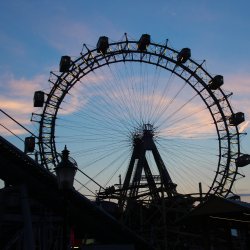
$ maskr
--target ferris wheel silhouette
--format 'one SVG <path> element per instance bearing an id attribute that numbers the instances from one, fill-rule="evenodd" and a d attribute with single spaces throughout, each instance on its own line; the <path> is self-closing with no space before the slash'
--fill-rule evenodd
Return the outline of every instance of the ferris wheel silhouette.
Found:
<path id="1" fill-rule="evenodd" d="M 164 186 L 165 195 L 170 197 L 179 194 L 198 194 L 198 183 L 202 183 L 202 191 L 204 195 L 215 194 L 225 197 L 232 195 L 233 184 L 240 175 L 239 168 L 249 163 L 249 156 L 240 152 L 240 133 L 238 127 L 244 120 L 244 113 L 233 111 L 229 101 L 231 94 L 222 90 L 223 76 L 209 74 L 205 68 L 205 61 L 197 62 L 191 58 L 191 50 L 185 47 L 179 51 L 170 47 L 167 39 L 164 44 L 152 42 L 150 35 L 144 33 L 139 40 L 130 39 L 126 33 L 121 41 L 111 41 L 107 36 L 101 36 L 94 48 L 84 44 L 79 57 L 62 56 L 59 71 L 51 71 L 49 80 L 51 87 L 50 92 L 36 91 L 34 98 L 34 106 L 41 110 L 40 113 L 32 113 L 32 120 L 39 123 L 38 142 L 41 162 L 44 167 L 52 171 L 61 159 L 60 152 L 65 144 L 70 149 L 71 155 L 78 164 L 78 168 L 103 188 L 98 194 L 102 196 L 115 198 L 123 196 L 138 197 L 160 197 L 159 186 Z M 97 187 L 88 178 L 82 177 L 80 183 L 96 194 Z M 81 190 L 81 184 L 76 188 Z"/>

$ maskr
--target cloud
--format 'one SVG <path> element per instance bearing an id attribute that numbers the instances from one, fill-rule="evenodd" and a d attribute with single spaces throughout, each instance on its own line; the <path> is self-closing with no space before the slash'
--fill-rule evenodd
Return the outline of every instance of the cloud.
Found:
<path id="1" fill-rule="evenodd" d="M 14 75 L 10 73 L 7 73 L 2 76 L 0 80 L 2 84 L 1 85 L 1 90 L 4 90 L 4 94 L 6 97 L 6 95 L 14 98 L 19 97 L 25 98 L 30 96 L 31 93 L 40 88 L 45 88 L 47 82 L 48 76 L 40 75 L 35 76 L 31 79 L 25 78 L 24 77 L 17 79 Z M 34 95 L 32 95 L 31 100 L 33 96 Z M 1 94 L 3 94 L 2 91 Z"/>
<path id="2" fill-rule="evenodd" d="M 29 112 L 32 112 L 32 103 L 29 103 L 25 100 L 18 100 L 20 101 L 15 100 L 0 96 L 1 100 L 0 101 L 0 107 L 4 110 L 14 112 L 14 113 L 25 114 Z"/>
<path id="3" fill-rule="evenodd" d="M 213 124 L 213 122 L 208 110 L 201 106 L 200 100 L 195 100 L 188 103 L 188 99 L 194 94 L 189 93 L 188 90 L 184 91 L 182 95 L 177 97 L 173 101 L 172 96 L 162 96 L 162 92 L 158 91 L 147 93 L 143 93 L 138 89 L 129 90 L 127 89 L 115 89 L 112 93 L 112 101 L 114 106 L 123 108 L 124 110 L 117 109 L 115 115 L 114 119 L 122 118 L 129 119 L 133 118 L 138 119 L 136 122 L 140 123 L 141 115 L 144 116 L 143 118 L 158 121 L 153 124 L 157 129 L 161 136 L 189 138 L 203 138 L 208 136 L 212 136 L 216 134 L 216 130 Z M 174 85 L 172 90 L 176 95 L 176 85 Z M 106 94 L 104 91 L 103 95 L 104 99 Z M 130 113 L 126 112 L 130 109 Z M 186 101 L 188 105 L 185 105 Z"/>
<path id="4" fill-rule="evenodd" d="M 0 105 L 1 108 L 23 124 L 29 126 L 31 113 L 34 112 L 33 103 L 33 95 L 35 90 L 45 90 L 45 92 L 49 92 L 48 76 L 42 75 L 37 75 L 30 79 L 24 78 L 16 79 L 13 74 L 6 74 L 0 79 L 3 84 L 1 84 Z M 170 126 L 172 121 L 174 125 L 167 128 L 163 128 L 162 133 L 167 133 L 178 134 L 180 130 L 183 131 L 182 136 L 189 137 L 197 135 L 197 130 L 200 135 L 213 133 L 214 129 L 209 115 L 207 111 L 203 111 L 199 104 L 195 102 L 191 102 L 172 117 L 168 122 Z M 71 90 L 60 110 L 60 115 L 68 115 L 80 110 L 94 95 L 101 95 L 105 96 L 106 92 L 100 93 L 95 93 L 94 85 L 101 85 L 106 81 L 110 81 L 111 75 L 104 76 L 103 73 L 99 76 L 91 74 L 84 79 L 83 83 L 76 84 Z M 249 127 L 250 123 L 248 118 L 250 115 L 249 109 L 250 103 L 249 97 L 250 93 L 249 82 L 250 76 L 246 75 L 227 75 L 225 78 L 225 87 L 236 93 L 231 100 L 235 111 L 243 111 L 246 115 L 246 122 L 240 125 L 240 132 L 244 131 Z M 154 92 L 154 95 L 147 95 L 141 96 L 141 102 L 145 104 L 150 103 L 152 106 L 152 110 L 156 110 L 159 103 L 163 107 L 169 103 L 170 99 L 167 97 L 162 100 L 161 93 Z M 112 92 L 115 102 L 120 105 L 124 105 L 124 95 L 130 96 L 132 92 L 124 89 L 122 93 L 114 89 Z M 10 129 L 14 129 L 19 134 L 23 133 L 19 129 L 9 123 L 6 119 L 6 117 L 2 117 L 2 123 L 7 124 Z M 174 105 L 178 107 L 183 104 L 183 97 L 181 96 L 175 99 Z M 170 108 L 162 118 L 162 121 L 175 110 Z M 127 101 L 127 108 L 132 109 L 135 103 Z M 178 123 L 178 119 L 186 118 L 183 121 Z M 0 130 L 3 134 L 3 127 Z M 189 93 L 185 91 L 185 96 Z M 174 124 L 176 120 L 176 126 Z M 134 93 L 138 96 L 139 94 Z"/>
<path id="5" fill-rule="evenodd" d="M 69 95 L 67 95 L 63 102 L 59 111 L 59 115 L 68 115 L 75 112 L 80 110 L 88 101 L 88 98 L 82 98 L 81 94 L 80 93 L 77 88 L 72 88 Z"/>
<path id="6" fill-rule="evenodd" d="M 98 35 L 93 33 L 93 29 L 84 23 L 75 21 L 71 19 L 65 18 L 65 15 L 61 16 L 56 15 L 56 16 L 50 18 L 44 21 L 41 25 L 42 32 L 37 35 L 41 37 L 42 41 L 43 40 L 50 46 L 62 53 L 73 55 L 79 55 L 81 51 L 83 43 L 91 43 L 96 40 Z M 96 41 L 93 45 L 94 46 L 96 45 Z M 36 27 L 33 28 L 36 29 Z M 47 26 L 46 24 L 47 21 Z"/>
<path id="7" fill-rule="evenodd" d="M 184 104 L 185 100 L 187 100 L 187 96 L 191 96 L 193 95 L 186 87 L 183 96 L 178 96 L 173 103 L 174 109 L 169 108 L 162 118 L 163 120 L 173 113 L 173 116 L 167 120 L 167 128 L 163 127 L 162 133 L 167 135 L 169 133 L 184 137 L 208 136 L 216 133 L 211 117 L 207 110 L 201 111 L 203 107 L 198 101 L 193 101 L 191 102 L 177 113 L 174 113 L 176 108 Z M 239 132 L 245 132 L 249 128 L 250 124 L 250 86 L 250 75 L 245 74 L 234 74 L 230 75 L 226 75 L 224 78 L 225 83 L 223 88 L 226 88 L 225 93 L 234 92 L 234 95 L 229 100 L 232 105 L 234 113 L 241 111 L 245 113 L 245 117 L 246 121 L 239 126 Z M 153 95 L 147 95 L 141 96 L 141 103 L 152 105 L 152 110 L 157 110 L 157 106 L 166 106 L 171 100 L 167 97 L 162 99 L 162 93 L 158 92 Z M 129 95 L 133 91 L 127 92 L 123 90 L 123 93 L 118 91 L 114 93 L 116 102 L 120 101 L 119 105 L 122 105 L 123 95 Z M 174 80 L 172 87 L 173 93 L 178 90 L 175 86 L 179 86 L 178 82 Z M 127 102 L 127 106 L 131 111 L 136 103 L 131 102 Z M 140 84 L 140 79 L 135 79 L 135 84 Z M 135 93 L 135 96 L 140 96 L 140 93 Z M 183 133 L 179 135 L 179 131 L 183 131 Z"/>
<path id="8" fill-rule="evenodd" d="M 240 127 L 239 132 L 242 133 L 249 127 L 250 121 L 245 121 L 244 123 L 240 125 Z"/>
<path id="9" fill-rule="evenodd" d="M 229 74 L 225 76 L 224 77 L 224 87 L 234 93 L 234 94 L 230 100 L 232 104 L 232 107 L 235 113 L 238 112 L 243 112 L 245 115 L 245 120 L 246 120 L 240 127 L 240 132 L 242 132 L 248 129 L 250 125 L 250 78 L 250 74 L 246 73 L 240 73 L 242 74 L 237 73 L 239 74 Z"/>
<path id="10" fill-rule="evenodd" d="M 99 37 L 105 35 L 111 38 L 110 40 L 118 38 L 118 39 L 123 35 L 124 31 L 118 30 L 115 23 L 101 13 L 97 9 L 92 11 L 92 17 L 94 17 L 92 21 L 86 20 L 89 17 L 83 15 L 80 19 L 74 18 L 68 13 L 68 9 L 62 6 L 57 6 L 56 9 L 57 15 L 52 15 L 43 20 L 43 22 L 31 24 L 32 27 L 30 27 L 36 35 L 40 37 L 43 42 L 44 40 L 46 44 L 64 54 L 74 55 L 78 56 L 80 54 L 83 44 L 87 44 L 90 49 L 95 48 Z M 37 30 L 41 31 L 38 34 Z"/>
<path id="11" fill-rule="evenodd" d="M 38 90 L 42 90 L 46 93 L 50 93 L 50 86 L 48 82 L 48 76 L 42 75 L 37 75 L 30 79 L 23 77 L 18 79 L 14 75 L 10 73 L 5 73 L 0 79 L 1 84 L 0 87 L 0 108 L 20 123 L 28 128 L 32 126 L 30 120 L 32 112 L 38 113 L 42 112 L 41 108 L 33 108 L 33 100 L 34 92 Z M 67 95 L 59 111 L 60 115 L 68 115 L 80 110 L 88 101 L 88 98 L 95 94 L 91 92 L 87 93 L 85 88 L 94 84 L 99 84 L 99 82 L 104 80 L 104 76 L 98 77 L 92 76 L 87 76 L 85 84 L 79 83 L 73 88 L 71 90 L 69 95 Z M 26 134 L 26 131 L 19 126 L 9 118 L 2 113 L 0 113 L 1 123 L 7 128 L 17 135 Z M 0 125 L 0 133 L 3 135 L 10 135 L 10 132 Z M 83 99 L 82 93 L 86 92 Z"/>
<path id="12" fill-rule="evenodd" d="M 210 137 L 216 137 L 216 129 L 212 121 L 212 118 L 208 110 L 204 109 L 198 102 L 192 102 L 194 103 L 189 103 L 189 105 L 180 110 L 176 116 L 175 112 L 172 118 L 170 113 L 170 119 L 166 121 L 166 128 L 161 132 L 166 135 L 164 136 L 171 137 L 185 138 L 200 139 Z M 175 103 L 177 108 L 183 105 L 182 100 L 178 99 Z"/>
<path id="13" fill-rule="evenodd" d="M 1 112 L 0 116 L 1 116 L 0 130 L 0 134 L 6 136 L 10 136 L 14 134 L 18 136 L 19 135 L 27 134 L 25 133 L 27 132 L 13 121 L 10 119 L 6 117 L 2 117 L 3 115 Z M 25 119 L 18 119 L 18 123 L 19 122 L 24 125 L 28 121 Z"/>
<path id="14" fill-rule="evenodd" d="M 223 88 L 224 88 L 233 92 L 236 95 L 234 95 L 232 100 L 234 100 L 234 99 L 238 101 L 241 100 L 248 101 L 250 104 L 249 94 L 250 96 L 250 74 L 245 73 L 239 74 L 229 74 L 225 76 L 224 77 L 224 84 Z"/>
<path id="15" fill-rule="evenodd" d="M 4 75 L 0 78 L 1 85 L 0 86 L 0 108 L 16 120 L 25 126 L 30 126 L 30 120 L 31 114 L 34 110 L 33 105 L 33 99 L 34 91 L 39 90 L 45 87 L 45 82 L 48 86 L 48 83 L 45 76 L 41 75 L 36 76 L 31 79 L 24 78 L 16 79 L 13 74 L 8 73 Z M 27 132 L 8 118 L 8 117 L 1 113 L 1 123 L 15 134 L 24 134 Z M 1 134 L 7 135 L 11 134 L 1 126 L 0 129 Z"/>
<path id="16" fill-rule="evenodd" d="M 47 41 L 51 46 L 62 52 L 73 53 L 77 53 L 78 55 L 81 50 L 81 46 L 83 43 L 83 38 L 91 36 L 91 32 L 88 29 L 84 24 L 77 23 L 72 21 L 68 22 L 62 21 L 64 25 L 60 25 L 56 30 L 55 34 L 52 29 L 51 29 L 49 34 L 43 36 L 43 39 Z M 61 21 L 56 21 L 57 24 Z"/>

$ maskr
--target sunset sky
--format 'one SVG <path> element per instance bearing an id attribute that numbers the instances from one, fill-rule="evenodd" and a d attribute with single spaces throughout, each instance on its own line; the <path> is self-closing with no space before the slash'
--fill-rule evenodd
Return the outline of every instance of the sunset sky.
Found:
<path id="1" fill-rule="evenodd" d="M 250 33 L 250 17 L 249 13 L 250 5 L 248 0 L 231 1 L 225 0 L 188 0 L 158 0 L 154 1 L 144 0 L 135 0 L 119 1 L 109 0 L 103 1 L 93 0 L 89 1 L 77 0 L 10 0 L 0 2 L 0 107 L 33 132 L 35 127 L 30 122 L 30 118 L 33 111 L 33 93 L 37 90 L 49 91 L 48 77 L 50 71 L 57 70 L 61 55 L 70 55 L 78 58 L 84 43 L 93 48 L 96 44 L 99 37 L 104 35 L 109 37 L 112 41 L 120 40 L 126 31 L 131 38 L 138 39 L 144 33 L 150 34 L 153 42 L 164 43 L 168 38 L 170 46 L 178 50 L 184 47 L 192 48 L 192 59 L 202 62 L 205 58 L 207 71 L 213 75 L 224 75 L 224 81 L 223 90 L 234 93 L 230 100 L 235 112 L 241 111 L 245 113 L 246 120 L 241 130 L 250 134 L 250 51 L 249 47 Z M 22 138 L 26 137 L 24 131 L 0 112 L 0 120 L 3 125 Z M 246 194 L 250 194 L 250 164 L 243 171 L 247 178 L 241 180 L 237 192 Z M 19 140 L 11 135 L 7 130 L 0 126 L 0 134 L 19 147 L 23 147 Z M 242 152 L 250 154 L 250 142 L 249 135 L 242 139 Z"/>

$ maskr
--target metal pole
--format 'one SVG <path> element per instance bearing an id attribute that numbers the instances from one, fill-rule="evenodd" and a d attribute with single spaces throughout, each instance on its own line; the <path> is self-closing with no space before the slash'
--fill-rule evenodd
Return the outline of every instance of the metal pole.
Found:
<path id="1" fill-rule="evenodd" d="M 26 187 L 24 184 L 20 186 L 21 202 L 22 211 L 23 215 L 24 223 L 24 240 L 23 244 L 24 249 L 30 250 L 34 250 L 34 240 L 32 226 L 32 222 L 29 204 L 28 200 L 28 196 Z"/>
<path id="2" fill-rule="evenodd" d="M 203 199 L 202 194 L 202 184 L 203 183 L 199 182 L 199 189 L 200 199 L 200 203 L 202 203 L 203 202 L 202 197 Z"/>
<path id="3" fill-rule="evenodd" d="M 64 210 L 63 227 L 63 250 L 69 250 L 70 248 L 70 243 L 69 236 L 70 232 L 69 221 L 69 190 L 63 190 L 64 200 Z"/>
<path id="4" fill-rule="evenodd" d="M 166 250 L 168 249 L 168 243 L 167 230 L 166 213 L 165 194 L 164 196 L 164 185 L 165 184 L 161 183 L 161 187 L 162 197 L 161 196 L 162 202 L 162 208 L 163 224 L 164 228 L 163 230 L 164 234 L 163 239 L 163 249 Z"/>

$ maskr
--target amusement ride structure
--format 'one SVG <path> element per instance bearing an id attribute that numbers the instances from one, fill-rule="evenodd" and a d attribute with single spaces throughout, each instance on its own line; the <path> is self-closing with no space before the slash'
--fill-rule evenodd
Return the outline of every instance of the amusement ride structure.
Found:
<path id="1" fill-rule="evenodd" d="M 37 135 L 26 138 L 27 152 L 33 151 L 36 142 L 39 147 L 38 161 L 46 169 L 53 172 L 61 160 L 61 152 L 66 144 L 74 163 L 79 165 L 75 188 L 85 195 L 99 204 L 109 206 L 116 218 L 160 249 L 167 245 L 171 248 L 183 241 L 184 229 L 179 222 L 197 205 L 214 195 L 226 198 L 234 197 L 233 183 L 244 176 L 239 169 L 250 163 L 250 156 L 242 153 L 240 147 L 240 124 L 244 122 L 244 112 L 234 112 L 230 104 L 231 93 L 223 90 L 223 76 L 209 74 L 205 67 L 205 61 L 196 61 L 191 58 L 191 50 L 185 47 L 179 51 L 172 48 L 167 40 L 162 44 L 153 42 L 149 34 L 143 34 L 139 40 L 130 39 L 126 33 L 120 41 L 111 41 L 107 36 L 101 36 L 95 48 L 84 44 L 79 57 L 62 56 L 59 71 L 51 71 L 49 81 L 51 89 L 35 91 L 34 106 L 38 110 L 32 114 L 32 120 L 38 124 Z"/>

